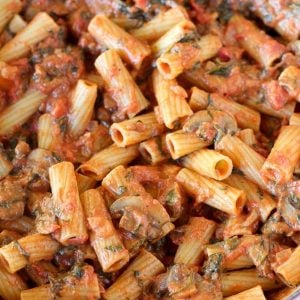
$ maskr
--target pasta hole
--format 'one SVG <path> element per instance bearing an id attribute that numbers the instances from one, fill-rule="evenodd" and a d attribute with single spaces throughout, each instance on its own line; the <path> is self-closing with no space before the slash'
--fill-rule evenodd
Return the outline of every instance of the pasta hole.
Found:
<path id="1" fill-rule="evenodd" d="M 113 129 L 112 133 L 112 137 L 115 142 L 118 143 L 123 143 L 124 139 L 123 135 L 122 135 L 121 131 L 117 130 L 118 129 Z"/>
<path id="2" fill-rule="evenodd" d="M 223 160 L 218 161 L 216 165 L 215 164 L 215 169 L 218 176 L 225 176 L 228 172 L 228 164 L 226 160 L 222 159 Z"/>
<path id="3" fill-rule="evenodd" d="M 164 73 L 169 74 L 171 73 L 171 69 L 169 64 L 165 62 L 161 62 L 160 64 L 160 68 Z"/>

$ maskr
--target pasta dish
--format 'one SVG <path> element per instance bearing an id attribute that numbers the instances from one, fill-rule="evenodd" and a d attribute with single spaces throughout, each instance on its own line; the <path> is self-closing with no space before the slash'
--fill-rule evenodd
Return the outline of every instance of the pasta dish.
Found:
<path id="1" fill-rule="evenodd" d="M 285 300 L 300 299 L 300 17 L 300 0 L 15 0 L 0 0 L 0 300 L 98 299 L 115 300 L 223 300 Z"/>

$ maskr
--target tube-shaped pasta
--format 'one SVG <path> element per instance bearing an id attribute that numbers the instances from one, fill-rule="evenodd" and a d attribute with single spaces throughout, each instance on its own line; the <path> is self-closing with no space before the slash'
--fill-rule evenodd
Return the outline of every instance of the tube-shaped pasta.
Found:
<path id="1" fill-rule="evenodd" d="M 4 299 L 14 300 L 18 300 L 20 299 L 21 291 L 26 289 L 28 288 L 24 280 L 16 273 L 17 274 L 12 274 L 7 271 L 1 264 L 0 267 L 0 296 Z"/>
<path id="2" fill-rule="evenodd" d="M 11 162 L 9 161 L 7 157 L 4 152 L 0 150 L 0 180 L 7 176 L 13 168 L 13 166 Z"/>
<path id="3" fill-rule="evenodd" d="M 184 20 L 179 23 L 178 23 L 152 44 L 152 51 L 155 57 L 158 57 L 162 54 L 170 50 L 174 44 L 181 40 L 184 36 L 188 34 L 193 32 L 195 30 L 195 26 L 192 22 L 187 20 Z"/>
<path id="4" fill-rule="evenodd" d="M 59 248 L 59 243 L 47 235 L 37 234 L 31 234 L 33 235 L 28 235 L 16 241 L 11 242 L 11 243 L 0 248 L 0 259 L 4 266 L 10 273 L 14 273 L 24 267 L 29 263 L 33 263 L 42 260 L 50 260 Z"/>
<path id="5" fill-rule="evenodd" d="M 278 79 L 278 83 L 287 90 L 289 95 L 293 98 L 300 102 L 300 68 L 294 67 L 296 66 L 291 65 L 286 68 L 280 75 Z"/>
<path id="6" fill-rule="evenodd" d="M 112 300 L 125 298 L 126 299 L 138 299 L 142 292 L 142 287 L 147 287 L 149 284 L 152 277 L 164 271 L 164 266 L 156 257 L 146 250 L 142 250 L 140 253 L 124 272 L 121 275 L 106 291 L 103 296 L 105 300 Z"/>
<path id="7" fill-rule="evenodd" d="M 226 256 L 227 255 L 223 256 L 223 260 L 222 265 L 225 270 L 236 270 L 241 269 L 248 268 L 253 266 L 253 262 L 250 257 L 246 254 L 241 253 L 241 255 L 240 255 L 233 260 L 233 259 L 228 260 L 227 261 Z M 223 249 L 225 248 L 217 244 L 206 245 L 205 248 L 205 252 L 208 257 L 211 255 L 218 253 L 224 254 L 225 250 Z"/>
<path id="8" fill-rule="evenodd" d="M 272 293 L 271 297 L 270 295 L 270 300 L 288 300 L 297 299 L 297 295 L 298 297 L 300 293 L 300 286 L 296 286 L 298 287 L 291 288 L 289 287 L 282 289 L 278 292 Z"/>
<path id="9" fill-rule="evenodd" d="M 102 89 L 104 85 L 104 83 L 103 79 L 100 74 L 99 74 L 95 72 L 90 72 L 92 73 L 85 74 L 87 75 L 83 78 L 87 81 L 97 85 L 98 89 Z"/>
<path id="10" fill-rule="evenodd" d="M 265 185 L 260 174 L 260 170 L 264 163 L 265 159 L 259 154 L 249 146 L 243 142 L 238 138 L 234 136 L 226 135 L 221 140 L 216 146 L 216 149 L 221 151 L 225 155 L 231 158 L 233 165 L 245 174 L 247 178 L 255 183 L 263 189 L 267 189 Z"/>
<path id="11" fill-rule="evenodd" d="M 224 298 L 224 300 L 254 300 L 252 299 L 259 300 L 266 300 L 261 286 L 259 285 L 257 286 L 246 290 L 242 292 L 229 297 Z"/>
<path id="12" fill-rule="evenodd" d="M 271 279 L 264 277 L 260 276 L 260 275 L 256 269 L 250 269 L 246 270 L 242 270 L 225 273 L 223 273 L 221 277 L 223 296 L 230 296 L 246 290 L 254 287 L 260 285 L 264 291 L 275 289 L 281 286 L 275 279 Z"/>
<path id="13" fill-rule="evenodd" d="M 48 36 L 54 32 L 58 32 L 59 27 L 54 21 L 48 14 L 44 12 L 39 12 L 33 19 L 29 24 L 12 39 L 3 46 L 0 50 L 0 60 L 5 62 L 13 60 L 24 56 L 29 53 L 32 47 L 39 42 L 43 40 Z"/>
<path id="14" fill-rule="evenodd" d="M 131 31 L 130 33 L 137 38 L 141 40 L 151 41 L 156 40 L 163 35 L 173 27 L 182 21 L 188 20 L 188 15 L 185 9 L 181 6 L 177 6 L 159 14 L 148 22 L 144 24 L 140 27 Z"/>
<path id="15" fill-rule="evenodd" d="M 69 117 L 69 133 L 75 137 L 79 136 L 83 133 L 87 126 L 91 118 L 93 111 L 95 102 L 97 95 L 97 85 L 84 80 L 80 80 L 78 81 L 71 99 L 71 105 Z"/>
<path id="16" fill-rule="evenodd" d="M 123 63 L 116 50 L 108 50 L 100 55 L 95 62 L 95 66 L 98 71 L 101 75 L 105 83 L 105 86 L 109 93 L 109 94 L 117 104 L 118 108 L 121 112 L 125 113 L 131 118 L 133 117 L 148 106 L 148 102 L 142 93 Z"/>
<path id="17" fill-rule="evenodd" d="M 157 59 L 156 63 L 158 71 L 160 72 L 165 79 L 173 79 L 175 78 L 184 71 L 183 60 L 182 54 L 178 52 L 166 52 L 168 53 L 164 53 Z"/>
<path id="18" fill-rule="evenodd" d="M 56 277 L 58 273 L 58 269 L 49 261 L 43 261 L 36 262 L 32 264 L 28 264 L 25 269 L 26 273 L 33 282 L 39 286 L 45 284 L 49 283 L 49 277 Z"/>
<path id="19" fill-rule="evenodd" d="M 54 165 L 49 168 L 49 174 L 53 203 L 58 219 L 60 227 L 60 231 L 58 239 L 61 243 L 66 245 L 71 244 L 82 244 L 88 239 L 82 206 L 80 201 L 76 178 L 73 164 L 65 161 Z"/>
<path id="20" fill-rule="evenodd" d="M 27 24 L 24 20 L 20 15 L 16 14 L 11 20 L 8 26 L 10 32 L 16 34 L 22 30 L 27 26 Z"/>
<path id="21" fill-rule="evenodd" d="M 293 125 L 300 126 L 300 113 L 293 113 L 290 118 L 289 121 L 289 125 Z"/>
<path id="22" fill-rule="evenodd" d="M 264 114 L 280 118 L 285 118 L 289 119 L 292 114 L 293 114 L 295 109 L 296 103 L 295 101 L 291 101 L 287 103 L 284 107 L 279 110 L 276 110 L 272 108 L 272 107 L 268 101 L 261 101 L 256 98 L 246 97 L 240 102 L 243 104 L 250 107 L 251 108 Z"/>
<path id="23" fill-rule="evenodd" d="M 262 221 L 265 222 L 275 207 L 276 209 L 277 204 L 271 196 L 266 192 L 260 189 L 259 187 L 243 176 L 236 174 L 231 174 L 226 180 L 225 178 L 225 183 L 233 187 L 241 189 L 245 191 L 247 199 L 247 206 L 251 209 L 257 209 L 258 212 Z"/>
<path id="24" fill-rule="evenodd" d="M 206 109 L 208 105 L 212 106 L 218 109 L 226 112 L 234 116 L 236 120 L 239 127 L 244 129 L 250 128 L 257 132 L 259 131 L 261 118 L 259 113 L 256 111 L 243 105 L 231 100 L 227 99 L 224 97 L 215 93 L 209 94 L 201 90 L 196 87 L 191 88 L 191 95 L 189 105 L 190 103 L 191 108 L 195 111 Z"/>
<path id="25" fill-rule="evenodd" d="M 181 159 L 181 164 L 185 167 L 195 171 L 200 174 L 217 180 L 223 180 L 227 178 L 231 174 L 233 166 L 231 159 L 214 150 L 208 149 L 201 149 L 190 154 Z"/>
<path id="26" fill-rule="evenodd" d="M 245 193 L 241 190 L 231 187 L 225 184 L 215 180 L 202 176 L 195 172 L 184 168 L 176 175 L 176 180 L 180 183 L 187 193 L 195 197 L 196 202 L 203 202 L 208 205 L 218 209 L 227 213 L 231 215 L 238 215 L 241 211 L 246 202 Z"/>
<path id="27" fill-rule="evenodd" d="M 250 146 L 253 146 L 257 144 L 257 142 L 255 134 L 253 130 L 254 129 L 246 128 L 248 129 L 244 129 L 237 132 L 236 136 L 246 144 Z"/>
<path id="28" fill-rule="evenodd" d="M 118 123 L 113 123 L 111 126 L 110 131 L 112 139 L 118 147 L 123 147 L 138 143 L 152 137 L 159 135 L 163 132 L 164 128 L 163 124 L 158 123 L 154 112 L 140 115 L 128 120 Z"/>
<path id="29" fill-rule="evenodd" d="M 87 190 L 91 189 L 95 187 L 97 182 L 96 181 L 96 180 L 88 176 L 82 175 L 84 174 L 76 173 L 76 177 L 79 194 L 80 194 L 86 191 Z"/>
<path id="30" fill-rule="evenodd" d="M 95 154 L 91 159 L 84 163 L 79 167 L 80 171 L 85 175 L 89 176 L 97 180 L 102 180 L 113 168 L 118 166 L 127 164 L 137 157 L 139 153 L 138 150 L 138 146 L 134 145 L 126 147 L 119 147 L 114 144 L 110 146 Z"/>
<path id="31" fill-rule="evenodd" d="M 149 56 L 151 52 L 150 47 L 128 33 L 120 27 L 114 23 L 104 15 L 96 15 L 91 21 L 87 29 L 100 45 L 104 45 L 110 49 L 115 49 L 118 53 L 126 62 L 131 64 L 137 69 L 139 69 L 144 59 Z"/>
<path id="32" fill-rule="evenodd" d="M 158 103 L 160 112 L 163 120 L 167 128 L 173 129 L 176 122 L 180 121 L 181 118 L 189 116 L 193 113 L 191 109 L 186 101 L 186 93 L 184 89 L 179 85 L 175 79 L 171 80 L 165 80 L 158 70 L 153 71 L 153 86 L 156 99 Z"/>
<path id="33" fill-rule="evenodd" d="M 10 134 L 14 132 L 29 119 L 31 115 L 37 111 L 39 106 L 46 97 L 47 96 L 37 91 L 28 91 L 22 98 L 15 103 L 9 106 L 4 110 L 0 114 L 0 135 L 5 135 Z"/>
<path id="34" fill-rule="evenodd" d="M 202 139 L 195 134 L 193 133 L 187 133 L 182 130 L 178 130 L 178 131 L 173 132 L 166 135 L 166 144 L 171 155 L 172 159 L 177 159 L 183 156 L 191 153 L 197 150 L 207 147 L 210 143 L 202 140 Z"/>
<path id="35" fill-rule="evenodd" d="M 26 216 L 24 216 L 12 221 L 8 221 L 0 220 L 0 229 L 5 230 L 3 229 L 11 230 L 24 234 L 26 234 L 33 230 L 35 224 L 33 219 Z"/>
<path id="36" fill-rule="evenodd" d="M 106 207 L 104 200 L 98 191 L 94 189 L 89 189 L 81 195 L 81 199 L 89 228 L 91 231 L 90 239 L 93 247 L 104 272 L 113 272 L 118 270 L 124 266 L 129 260 L 129 254 L 113 225 L 110 215 Z"/>
<path id="37" fill-rule="evenodd" d="M 166 135 L 162 135 L 150 139 L 146 141 L 141 143 L 139 146 L 139 151 L 145 160 L 152 164 L 156 164 L 167 160 L 170 156 L 170 155 L 167 149 L 166 142 Z"/>
<path id="38" fill-rule="evenodd" d="M 288 259 L 277 267 L 275 269 L 276 274 L 280 277 L 281 280 L 289 286 L 297 286 L 300 282 L 300 246 L 298 246 L 293 252 Z"/>
<path id="39" fill-rule="evenodd" d="M 38 147 L 42 149 L 51 150 L 55 141 L 55 137 L 53 129 L 53 121 L 54 121 L 51 115 L 47 113 L 40 116 L 38 122 L 37 136 L 38 142 Z"/>
<path id="40" fill-rule="evenodd" d="M 220 39 L 217 35 L 209 34 L 202 36 L 198 42 L 197 40 L 197 44 L 200 49 L 199 50 L 199 58 L 200 62 L 203 62 L 214 57 L 218 52 L 222 46 L 222 43 Z"/>
<path id="41" fill-rule="evenodd" d="M 236 36 L 239 36 L 238 41 L 243 48 L 262 66 L 266 68 L 270 67 L 275 60 L 279 59 L 284 52 L 286 48 L 281 44 L 256 27 L 252 22 L 246 19 L 240 15 L 234 15 L 229 22 L 229 28 L 233 30 Z M 244 36 L 247 35 L 247 38 L 239 38 Z"/>
<path id="42" fill-rule="evenodd" d="M 17 14 L 22 8 L 22 4 L 20 0 L 2 0 L 0 4 L 0 33 L 2 32 L 5 26 L 15 14 Z"/>
<path id="43" fill-rule="evenodd" d="M 21 300 L 37 300 L 42 299 L 46 300 L 59 299 L 100 299 L 100 288 L 102 289 L 97 276 L 92 266 L 87 265 L 79 268 L 75 271 L 79 272 L 80 276 L 77 275 L 71 272 L 62 278 L 64 280 L 59 280 L 53 279 L 52 284 L 48 284 L 27 290 L 22 291 L 21 296 Z M 55 287 L 56 282 L 58 283 L 60 288 L 58 290 Z"/>
<path id="44" fill-rule="evenodd" d="M 279 135 L 276 140 L 274 145 L 269 155 L 261 168 L 261 174 L 266 183 L 284 184 L 292 178 L 294 170 L 300 157 L 300 126 L 288 125 L 290 126 L 283 126 Z"/>
<path id="45" fill-rule="evenodd" d="M 175 255 L 174 262 L 176 264 L 184 264 L 188 266 L 195 266 L 199 264 L 202 258 L 204 249 L 204 245 L 208 243 L 213 234 L 215 230 L 215 223 L 209 220 L 202 217 L 191 217 L 186 227 L 184 234 L 182 243 L 180 243 Z"/>

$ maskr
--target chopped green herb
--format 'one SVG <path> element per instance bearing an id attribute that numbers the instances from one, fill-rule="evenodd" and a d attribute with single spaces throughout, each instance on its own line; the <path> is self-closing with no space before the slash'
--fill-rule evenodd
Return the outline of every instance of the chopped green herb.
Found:
<path id="1" fill-rule="evenodd" d="M 294 207 L 297 209 L 300 209 L 300 198 L 298 197 L 293 193 L 291 193 L 288 198 L 289 203 Z"/>
<path id="2" fill-rule="evenodd" d="M 218 67 L 214 68 L 207 73 L 211 75 L 216 75 L 224 77 L 228 77 L 230 75 L 231 71 L 231 67 L 229 66 L 216 66 Z"/>
<path id="3" fill-rule="evenodd" d="M 118 252 L 122 250 L 124 248 L 120 245 L 110 245 L 103 248 L 106 250 L 108 250 L 115 253 L 116 252 Z"/>
<path id="4" fill-rule="evenodd" d="M 133 271 L 135 277 L 139 277 L 140 275 L 140 271 L 136 270 Z"/>
<path id="5" fill-rule="evenodd" d="M 173 205 L 176 200 L 176 193 L 174 189 L 173 189 L 169 191 L 166 196 L 166 204 L 169 205 Z"/>
<path id="6" fill-rule="evenodd" d="M 257 194 L 259 195 L 259 199 L 262 200 L 263 200 L 264 195 L 263 191 L 259 188 L 257 188 Z"/>

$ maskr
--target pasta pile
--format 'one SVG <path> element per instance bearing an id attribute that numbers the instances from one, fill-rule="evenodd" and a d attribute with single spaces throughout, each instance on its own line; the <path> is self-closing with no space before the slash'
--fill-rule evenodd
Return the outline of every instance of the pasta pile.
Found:
<path id="1" fill-rule="evenodd" d="M 139 299 L 260 300 L 286 300 L 300 298 L 300 114 L 297 106 L 300 101 L 300 1 L 258 0 L 123 1 L 87 0 L 0 0 L 0 299 L 44 299 L 86 299 L 129 300 Z"/>

